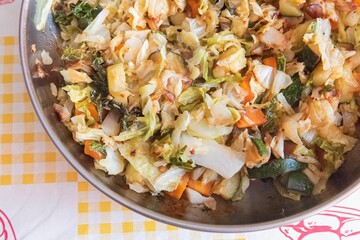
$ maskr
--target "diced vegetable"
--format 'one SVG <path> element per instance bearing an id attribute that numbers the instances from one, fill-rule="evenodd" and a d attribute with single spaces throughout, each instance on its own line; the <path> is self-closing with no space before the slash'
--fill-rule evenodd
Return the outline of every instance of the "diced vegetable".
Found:
<path id="1" fill-rule="evenodd" d="M 249 108 L 248 108 L 244 114 L 241 114 L 241 118 L 240 119 L 237 123 L 237 126 L 240 128 L 244 128 L 263 125 L 267 121 L 265 116 L 261 109 Z"/>
<path id="2" fill-rule="evenodd" d="M 128 100 L 127 99 L 130 94 L 130 93 L 127 88 L 126 75 L 125 77 L 124 65 L 121 63 L 117 63 L 119 64 L 109 66 L 107 69 L 107 74 L 109 90 L 110 94 L 114 97 L 115 101 L 119 102 L 120 103 L 126 104 Z"/>
<path id="3" fill-rule="evenodd" d="M 187 173 L 181 178 L 181 180 L 177 188 L 174 190 L 170 192 L 166 192 L 166 194 L 178 200 L 181 198 L 185 190 L 189 180 L 191 174 Z"/>
<path id="4" fill-rule="evenodd" d="M 126 161 L 125 160 L 120 154 L 118 150 L 114 150 L 109 147 L 106 147 L 106 156 L 105 158 L 98 161 L 97 164 L 101 166 L 103 170 L 109 174 L 110 175 L 116 175 L 122 172 L 125 168 Z"/>
<path id="5" fill-rule="evenodd" d="M 235 193 L 231 199 L 233 201 L 237 201 L 242 199 L 245 194 L 246 189 L 248 188 L 250 184 L 250 180 L 246 174 L 245 175 L 244 171 L 241 171 L 240 174 L 240 178 L 241 178 L 239 186 Z"/>
<path id="6" fill-rule="evenodd" d="M 276 61 L 275 57 L 267 57 L 263 59 L 263 64 L 271 67 L 275 70 L 277 69 L 277 59 Z"/>
<path id="7" fill-rule="evenodd" d="M 85 154 L 90 156 L 96 160 L 100 160 L 105 158 L 106 156 L 106 152 L 105 148 L 101 143 L 94 141 L 90 140 L 86 140 L 85 142 L 84 140 L 84 152 Z"/>
<path id="8" fill-rule="evenodd" d="M 213 184 L 213 183 L 214 182 L 204 183 L 198 180 L 194 180 L 190 179 L 188 183 L 188 187 L 202 194 L 203 195 L 208 197 L 211 196 Z"/>
<path id="9" fill-rule="evenodd" d="M 279 178 L 275 178 L 274 180 L 273 178 L 273 183 L 276 189 L 282 197 L 294 200 L 295 201 L 300 201 L 301 195 L 299 193 L 288 191 L 283 185 L 280 181 Z"/>
<path id="10" fill-rule="evenodd" d="M 251 73 L 247 73 L 244 78 L 243 77 L 240 81 L 240 87 L 243 89 L 247 92 L 247 95 L 242 102 L 242 103 L 246 103 L 252 101 L 254 98 L 255 97 L 253 92 L 252 92 L 250 84 L 250 80 L 252 75 Z"/>
<path id="11" fill-rule="evenodd" d="M 255 137 L 251 137 L 251 139 L 254 144 L 258 150 L 260 155 L 260 156 L 264 156 L 269 154 L 269 152 L 266 147 L 262 139 L 260 138 Z"/>
<path id="12" fill-rule="evenodd" d="M 292 172 L 288 174 L 288 182 L 287 180 L 286 188 L 290 191 L 294 192 L 299 193 L 302 195 L 311 195 L 312 192 L 314 187 L 312 183 L 308 177 L 303 173 L 301 172 Z"/>
<path id="13" fill-rule="evenodd" d="M 280 71 L 285 72 L 286 70 L 286 57 L 282 51 L 276 60 L 277 66 L 277 70 Z"/>
<path id="14" fill-rule="evenodd" d="M 281 91 L 289 104 L 292 106 L 296 104 L 300 101 L 302 93 L 302 91 L 304 87 L 301 83 L 298 74 L 296 74 L 292 77 L 293 83 L 290 85 L 285 89 Z"/>
<path id="15" fill-rule="evenodd" d="M 217 209 L 216 208 L 216 202 L 214 198 L 210 197 L 205 197 L 196 191 L 191 189 L 192 188 L 186 188 L 185 192 L 188 199 L 190 203 L 195 204 L 203 204 L 207 207 L 213 210 Z"/>
<path id="16" fill-rule="evenodd" d="M 252 178 L 258 178 L 262 179 L 265 178 L 276 177 L 285 173 L 301 170 L 306 168 L 308 164 L 300 162 L 299 162 L 291 158 L 286 158 L 284 159 L 276 159 L 272 160 L 267 163 L 262 165 L 258 168 L 256 168 L 248 169 L 249 176 Z"/>
<path id="17" fill-rule="evenodd" d="M 320 57 L 313 52 L 308 46 L 305 46 L 299 53 L 297 56 L 297 60 L 304 63 L 305 66 L 308 71 L 312 71 L 319 62 L 320 61 Z"/>
<path id="18" fill-rule="evenodd" d="M 304 0 L 279 0 L 279 8 L 280 12 L 283 16 L 292 17 L 301 17 L 303 14 L 301 10 L 302 5 L 307 1 Z"/>
<path id="19" fill-rule="evenodd" d="M 231 199 L 234 196 L 238 189 L 240 185 L 241 180 L 240 175 L 240 173 L 236 173 L 234 176 L 229 179 L 225 179 L 221 181 L 218 185 L 214 186 L 214 194 L 220 195 L 223 198 L 227 200 Z"/>
<path id="20" fill-rule="evenodd" d="M 238 152 L 227 146 L 220 144 L 213 140 L 205 140 L 198 138 L 193 137 L 183 132 L 180 142 L 180 146 L 187 146 L 187 150 L 189 151 L 189 156 L 193 161 L 197 165 L 203 166 L 213 170 L 225 178 L 230 178 L 243 167 L 246 154 L 242 152 Z"/>
<path id="21" fill-rule="evenodd" d="M 187 0 L 187 3 L 190 8 L 191 17 L 194 18 L 198 15 L 199 15 L 199 10 L 201 2 L 201 0 Z"/>
<path id="22" fill-rule="evenodd" d="M 273 98 L 270 103 L 270 104 L 266 110 L 266 114 L 265 115 L 266 119 L 266 123 L 263 125 L 262 130 L 265 133 L 269 132 L 270 133 L 276 133 L 278 130 L 281 114 L 281 110 L 279 105 L 280 105 L 276 98 Z"/>

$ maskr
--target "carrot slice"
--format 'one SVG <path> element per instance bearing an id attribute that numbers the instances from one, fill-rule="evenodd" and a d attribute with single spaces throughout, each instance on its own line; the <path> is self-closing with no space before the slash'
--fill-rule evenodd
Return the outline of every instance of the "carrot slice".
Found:
<path id="1" fill-rule="evenodd" d="M 240 119 L 237 123 L 237 126 L 240 128 L 244 128 L 256 126 L 259 126 L 263 124 L 267 121 L 265 116 L 261 109 L 247 108 L 245 113 L 242 114 Z"/>
<path id="2" fill-rule="evenodd" d="M 96 106 L 92 103 L 91 102 L 87 104 L 87 107 L 90 112 L 91 116 L 94 118 L 95 122 L 98 122 L 99 121 L 99 117 L 98 112 Z"/>
<path id="3" fill-rule="evenodd" d="M 241 80 L 239 84 L 241 88 L 245 90 L 248 94 L 244 99 L 242 102 L 244 104 L 253 100 L 254 99 L 254 95 L 252 91 L 251 90 L 250 81 L 252 74 L 251 72 L 248 72 Z"/>
<path id="4" fill-rule="evenodd" d="M 187 0 L 187 3 L 190 8 L 191 17 L 194 18 L 198 15 L 199 15 L 198 8 L 199 10 L 200 5 L 200 1 L 198 0 Z"/>
<path id="5" fill-rule="evenodd" d="M 274 68 L 276 71 L 277 67 L 277 62 L 275 58 L 273 57 L 267 57 L 263 59 L 263 64 Z"/>
<path id="6" fill-rule="evenodd" d="M 89 102 L 86 106 L 88 109 L 90 113 L 90 115 L 94 118 L 95 122 L 98 122 L 99 121 L 99 117 L 98 112 L 96 107 L 93 103 Z M 77 115 L 84 114 L 83 112 L 77 109 L 76 108 L 74 114 Z"/>
<path id="7" fill-rule="evenodd" d="M 352 2 L 355 3 L 359 8 L 360 6 L 360 0 L 353 0 Z"/>
<path id="8" fill-rule="evenodd" d="M 203 182 L 196 180 L 194 180 L 190 179 L 188 183 L 188 187 L 200 193 L 205 196 L 210 197 L 212 192 L 213 183 L 211 182 L 204 184 Z"/>
<path id="9" fill-rule="evenodd" d="M 267 57 L 263 59 L 263 64 L 269 66 L 273 68 L 272 73 L 273 78 L 276 74 L 277 70 L 277 61 L 275 57 Z"/>
<path id="10" fill-rule="evenodd" d="M 103 153 L 96 151 L 92 150 L 91 147 L 93 141 L 91 140 L 85 140 L 84 143 L 84 152 L 85 154 L 90 156 L 94 158 L 96 160 L 100 160 L 105 158 L 105 155 Z"/>
<path id="11" fill-rule="evenodd" d="M 169 196 L 175 199 L 179 200 L 181 197 L 184 191 L 185 190 L 188 183 L 190 177 L 190 173 L 186 173 L 182 178 L 181 181 L 176 189 L 170 192 L 166 192 Z"/>

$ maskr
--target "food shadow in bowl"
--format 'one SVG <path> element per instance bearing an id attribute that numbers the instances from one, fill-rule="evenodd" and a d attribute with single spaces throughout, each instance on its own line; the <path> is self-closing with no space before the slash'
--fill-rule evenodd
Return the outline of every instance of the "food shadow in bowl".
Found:
<path id="1" fill-rule="evenodd" d="M 54 70 L 62 65 L 59 54 L 60 47 L 58 30 L 51 16 L 48 17 L 45 31 L 40 32 L 36 30 L 34 21 L 36 1 L 24 0 L 21 12 L 20 29 L 20 46 L 21 60 L 26 86 L 37 115 L 48 134 L 58 149 L 72 166 L 88 181 L 98 189 L 115 201 L 136 212 L 153 219 L 169 224 L 189 229 L 213 232 L 243 232 L 261 230 L 275 227 L 294 222 L 314 214 L 331 206 L 355 190 L 360 184 L 360 163 L 359 158 L 360 148 L 359 144 L 347 155 L 345 162 L 337 172 L 329 179 L 326 192 L 320 195 L 305 197 L 299 202 L 286 199 L 281 197 L 270 182 L 252 181 L 243 199 L 237 202 L 226 201 L 217 197 L 217 207 L 215 211 L 192 205 L 186 200 L 177 201 L 161 196 L 153 196 L 149 194 L 139 194 L 129 189 L 121 176 L 109 176 L 102 171 L 95 169 L 92 159 L 83 153 L 83 147 L 74 141 L 70 132 L 58 119 L 53 110 L 53 104 L 56 103 L 56 98 L 52 96 L 50 89 L 50 82 L 54 83 L 58 87 L 63 86 L 61 75 Z M 34 43 L 38 51 L 47 50 L 55 62 L 49 67 L 43 69 L 49 74 L 44 78 L 36 78 L 35 55 L 31 50 Z"/>

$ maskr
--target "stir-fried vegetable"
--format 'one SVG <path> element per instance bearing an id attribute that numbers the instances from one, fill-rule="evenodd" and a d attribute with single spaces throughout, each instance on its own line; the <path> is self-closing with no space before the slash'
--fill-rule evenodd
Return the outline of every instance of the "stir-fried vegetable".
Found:
<path id="1" fill-rule="evenodd" d="M 270 178 L 281 195 L 298 201 L 300 197 L 324 192 L 328 179 L 344 161 L 344 154 L 352 149 L 356 143 L 356 124 L 360 115 L 356 100 L 360 91 L 360 21 L 360 8 L 354 0 L 349 9 L 345 3 L 311 3 L 304 0 L 278 1 L 200 0 L 166 1 L 87 1 L 55 0 L 52 9 L 55 22 L 59 25 L 63 41 L 60 56 L 64 65 L 58 70 L 64 81 L 59 90 L 52 84 L 51 89 L 60 101 L 53 106 L 59 118 L 73 134 L 75 140 L 84 146 L 84 153 L 94 159 L 95 167 L 110 175 L 123 174 L 130 189 L 140 193 L 165 194 L 177 200 L 185 195 L 192 204 L 203 204 L 212 210 L 217 206 L 211 195 L 216 194 L 227 200 L 237 201 L 243 197 L 252 180 Z M 38 17 L 37 26 L 43 28 L 45 15 L 50 5 L 46 2 L 44 9 Z M 45 52 L 41 52 L 44 62 L 51 65 L 53 59 Z"/>

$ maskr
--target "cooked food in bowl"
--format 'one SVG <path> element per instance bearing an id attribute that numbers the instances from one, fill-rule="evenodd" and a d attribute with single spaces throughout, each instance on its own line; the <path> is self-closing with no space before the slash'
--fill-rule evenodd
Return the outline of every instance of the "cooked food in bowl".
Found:
<path id="1" fill-rule="evenodd" d="M 211 209 L 216 209 L 215 194 L 229 201 L 239 201 L 255 179 L 271 180 L 282 197 L 298 200 L 303 196 L 322 193 L 330 176 L 341 166 L 344 154 L 352 149 L 356 143 L 355 128 L 359 115 L 359 109 L 356 98 L 360 88 L 360 58 L 358 37 L 360 12 L 356 2 L 338 1 L 194 1 L 141 0 L 137 1 L 55 1 L 52 11 L 55 21 L 60 26 L 63 43 L 61 60 L 66 64 L 60 71 L 65 85 L 59 89 L 53 84 L 51 89 L 59 102 L 53 105 L 61 120 L 73 134 L 74 140 L 84 146 L 84 153 L 93 158 L 95 167 L 112 175 L 123 175 L 130 189 L 140 193 L 163 194 L 175 199 L 186 196 L 192 204 L 202 204 Z M 51 61 L 45 51 L 42 56 L 44 63 Z"/>

